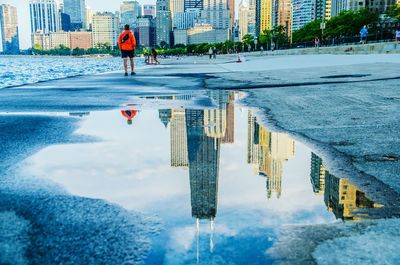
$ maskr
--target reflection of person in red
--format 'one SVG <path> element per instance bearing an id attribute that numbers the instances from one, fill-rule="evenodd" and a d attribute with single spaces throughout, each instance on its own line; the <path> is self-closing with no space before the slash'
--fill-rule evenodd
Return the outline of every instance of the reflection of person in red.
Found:
<path id="1" fill-rule="evenodd" d="M 126 118 L 127 118 L 127 122 L 129 126 L 130 125 L 132 124 L 132 120 L 136 115 L 137 111 L 135 110 L 121 110 L 122 115 Z"/>

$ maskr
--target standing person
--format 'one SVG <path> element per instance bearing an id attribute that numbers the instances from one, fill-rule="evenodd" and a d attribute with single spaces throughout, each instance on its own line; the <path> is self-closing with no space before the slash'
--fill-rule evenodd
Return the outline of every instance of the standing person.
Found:
<path id="1" fill-rule="evenodd" d="M 210 47 L 208 52 L 210 60 L 211 58 L 212 60 L 213 55 L 213 51 L 212 47 Z"/>
<path id="2" fill-rule="evenodd" d="M 213 49 L 213 58 L 216 59 L 216 57 L 217 51 L 215 47 Z"/>
<path id="3" fill-rule="evenodd" d="M 396 41 L 398 44 L 400 41 L 400 28 L 398 28 L 395 33 Z"/>
<path id="4" fill-rule="evenodd" d="M 160 64 L 158 60 L 157 59 L 158 54 L 156 50 L 153 48 L 152 47 L 152 51 L 151 51 L 153 59 L 156 64 Z"/>
<path id="5" fill-rule="evenodd" d="M 131 71 L 131 75 L 135 75 L 134 68 L 134 51 L 136 47 L 136 40 L 134 36 L 134 35 L 130 29 L 129 25 L 125 25 L 124 30 L 119 37 L 118 44 L 119 47 L 122 55 L 125 72 L 125 76 L 128 76 L 128 65 L 127 61 L 129 56 L 130 61 Z"/>
<path id="6" fill-rule="evenodd" d="M 318 37 L 315 37 L 314 42 L 316 48 L 319 48 L 320 41 Z"/>
<path id="7" fill-rule="evenodd" d="M 366 25 L 363 25 L 365 26 L 361 29 L 360 33 L 361 39 L 361 43 L 364 44 L 366 43 L 368 34 L 368 29 Z"/>

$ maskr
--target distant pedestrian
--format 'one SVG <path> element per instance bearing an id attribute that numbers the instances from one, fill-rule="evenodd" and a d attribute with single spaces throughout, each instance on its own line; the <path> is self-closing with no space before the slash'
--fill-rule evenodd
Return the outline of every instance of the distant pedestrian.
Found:
<path id="1" fill-rule="evenodd" d="M 153 47 L 151 51 L 153 59 L 155 64 L 160 64 L 158 60 L 157 59 L 158 53 L 157 52 Z"/>
<path id="2" fill-rule="evenodd" d="M 213 55 L 213 51 L 212 47 L 210 47 L 208 52 L 209 56 L 209 59 L 212 59 Z"/>
<path id="3" fill-rule="evenodd" d="M 400 28 L 398 28 L 395 33 L 396 41 L 398 44 L 400 41 Z"/>
<path id="4" fill-rule="evenodd" d="M 217 51 L 215 47 L 213 47 L 213 58 L 216 59 L 216 57 Z"/>
<path id="5" fill-rule="evenodd" d="M 315 37 L 314 40 L 314 46 L 317 48 L 319 48 L 320 44 L 320 41 L 318 37 Z"/>
<path id="6" fill-rule="evenodd" d="M 368 30 L 367 26 L 365 24 L 364 27 L 361 29 L 360 34 L 361 39 L 361 43 L 364 44 L 367 42 Z"/>
<path id="7" fill-rule="evenodd" d="M 129 25 L 125 25 L 124 30 L 119 37 L 118 41 L 118 45 L 121 51 L 124 67 L 125 72 L 125 76 L 128 76 L 128 65 L 127 61 L 129 56 L 130 61 L 131 71 L 131 75 L 135 75 L 134 68 L 134 51 L 136 47 L 136 40 L 134 36 L 134 35 L 130 29 Z"/>

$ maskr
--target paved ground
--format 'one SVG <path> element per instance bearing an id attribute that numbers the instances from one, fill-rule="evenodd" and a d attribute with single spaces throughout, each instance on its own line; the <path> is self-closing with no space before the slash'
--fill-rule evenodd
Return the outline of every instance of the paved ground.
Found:
<path id="1" fill-rule="evenodd" d="M 46 255 L 46 261 L 56 258 L 65 263 L 74 262 L 66 258 L 82 245 L 72 244 L 70 249 L 46 252 L 42 247 L 50 243 L 61 246 L 78 238 L 85 239 L 80 243 L 88 246 L 82 260 L 90 262 L 90 257 L 98 253 L 90 241 L 111 240 L 115 231 L 120 230 L 119 235 L 122 239 L 103 251 L 111 258 L 102 261 L 109 263 L 125 258 L 123 253 L 116 254 L 116 249 L 132 244 L 137 240 L 147 247 L 145 238 L 139 233 L 136 240 L 128 235 L 133 231 L 150 229 L 127 221 L 132 215 L 135 220 L 143 218 L 135 213 L 128 213 L 117 206 L 65 195 L 64 191 L 38 183 L 33 183 L 22 176 L 17 177 L 12 174 L 20 161 L 34 152 L 50 144 L 89 140 L 71 135 L 78 119 L 68 116 L 68 112 L 76 112 L 109 109 L 128 103 L 131 96 L 171 93 L 182 93 L 212 89 L 234 89 L 248 92 L 248 96 L 244 101 L 248 106 L 259 110 L 259 117 L 277 129 L 287 131 L 295 137 L 313 146 L 328 164 L 335 174 L 349 178 L 367 192 L 371 198 L 386 206 L 375 214 L 381 217 L 398 216 L 400 184 L 400 170 L 399 117 L 400 102 L 399 55 L 333 55 L 270 57 L 247 57 L 245 63 L 235 63 L 237 56 L 231 55 L 212 60 L 204 57 L 165 60 L 162 65 L 139 68 L 137 76 L 124 78 L 121 73 L 72 78 L 1 90 L 0 97 L 0 146 L 1 168 L 0 208 L 13 218 L 15 213 L 22 218 L 14 222 L 18 227 L 16 234 L 4 235 L 9 240 L 14 239 L 21 244 L 13 249 L 28 250 L 31 260 L 40 260 L 40 255 Z M 81 207 L 93 209 L 88 219 L 71 219 L 62 226 L 71 235 L 66 238 L 51 228 L 61 222 L 55 216 L 70 216 Z M 25 229 L 31 225 L 36 234 L 29 235 L 35 239 L 29 246 L 25 241 Z M 293 247 L 285 242 L 276 247 L 274 253 L 278 256 Z M 337 228 L 323 227 L 327 233 L 326 240 L 334 239 Z M 88 230 L 89 226 L 96 226 L 105 232 L 99 236 Z M 308 261 L 315 259 L 310 256 L 318 248 L 314 245 L 308 249 Z M 303 238 L 313 239 L 309 230 L 300 229 L 299 234 L 308 234 Z M 393 230 L 380 231 L 372 229 L 371 233 L 392 233 Z M 104 216 L 103 222 L 95 222 L 95 216 Z M 395 234 L 391 241 L 398 242 L 399 236 Z M 350 230 L 359 231 L 359 227 L 351 226 Z M 103 229 L 111 222 L 115 225 L 110 228 Z M 294 258 L 304 249 L 297 252 L 293 249 Z M 127 260 L 140 260 L 140 255 Z M 6 259 L 2 259 L 0 263 L 11 263 Z M 55 115 L 36 115 L 50 112 Z M 0 243 L 0 250 L 8 249 Z M 349 245 L 347 254 L 353 253 Z M 58 116 L 54 112 L 67 113 Z"/>

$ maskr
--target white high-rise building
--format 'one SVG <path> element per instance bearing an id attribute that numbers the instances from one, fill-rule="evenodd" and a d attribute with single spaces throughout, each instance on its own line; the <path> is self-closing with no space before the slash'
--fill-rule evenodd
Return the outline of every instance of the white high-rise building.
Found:
<path id="1" fill-rule="evenodd" d="M 105 44 L 109 45 L 113 48 L 117 45 L 119 34 L 119 18 L 115 14 L 108 12 L 98 13 L 93 16 L 92 24 L 93 32 L 93 46 L 96 47 Z"/>
<path id="2" fill-rule="evenodd" d="M 47 34 L 51 32 L 56 32 L 61 28 L 59 16 L 59 13 L 56 2 L 53 0 L 30 0 L 29 3 L 30 10 L 31 28 L 31 33 L 42 32 L 43 34 Z"/>
<path id="3" fill-rule="evenodd" d="M 314 15 L 314 10 L 313 12 L 314 7 L 313 0 L 293 0 L 292 2 L 293 6 L 292 13 L 292 22 L 291 20 L 292 26 L 292 32 L 301 28 L 308 23 L 312 21 L 313 21 Z"/>
<path id="4" fill-rule="evenodd" d="M 239 22 L 240 40 L 242 40 L 244 35 L 248 34 L 248 30 L 249 14 L 249 8 L 247 4 L 242 0 L 242 1 L 239 5 Z"/>

